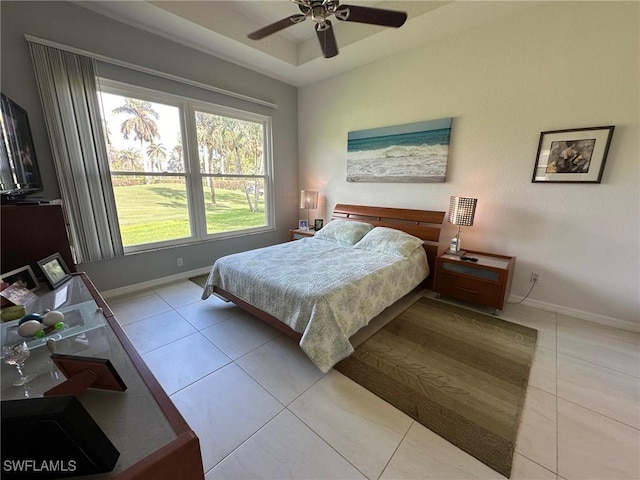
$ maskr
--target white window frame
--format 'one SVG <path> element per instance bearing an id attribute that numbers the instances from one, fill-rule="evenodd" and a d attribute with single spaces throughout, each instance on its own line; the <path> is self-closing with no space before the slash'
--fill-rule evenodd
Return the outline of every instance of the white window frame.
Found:
<path id="1" fill-rule="evenodd" d="M 184 173 L 152 172 L 133 172 L 111 171 L 111 175 L 124 175 L 179 176 L 185 178 L 187 206 L 191 230 L 190 237 L 123 247 L 125 254 L 147 251 L 201 242 L 267 232 L 274 230 L 274 202 L 272 136 L 272 118 L 269 116 L 155 90 L 108 79 L 97 78 L 98 91 L 177 107 L 179 111 L 185 169 Z M 200 172 L 195 115 L 196 110 L 216 115 L 231 117 L 238 119 L 263 124 L 263 149 L 264 175 L 232 175 L 224 174 L 204 175 Z M 262 178 L 264 183 L 264 193 L 265 225 L 246 229 L 208 234 L 206 223 L 203 184 L 203 179 L 209 176 L 220 178 Z"/>

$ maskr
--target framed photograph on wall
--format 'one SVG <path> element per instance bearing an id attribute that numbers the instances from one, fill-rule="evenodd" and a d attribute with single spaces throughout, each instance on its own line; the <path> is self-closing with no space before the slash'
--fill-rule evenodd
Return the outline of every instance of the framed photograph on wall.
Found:
<path id="1" fill-rule="evenodd" d="M 58 252 L 48 257 L 37 262 L 43 274 L 44 278 L 50 289 L 54 289 L 56 288 L 67 280 L 71 278 L 71 272 Z"/>
<path id="2" fill-rule="evenodd" d="M 11 285 L 17 282 L 21 282 L 25 288 L 31 291 L 39 290 L 40 286 L 34 273 L 30 266 L 27 265 L 7 273 L 1 274 L 1 281 L 7 283 Z"/>
<path id="3" fill-rule="evenodd" d="M 532 182 L 565 183 L 600 183 L 609 147 L 615 126 L 601 126 L 603 127 L 581 128 L 542 132 L 540 137 L 536 161 L 533 174 Z"/>

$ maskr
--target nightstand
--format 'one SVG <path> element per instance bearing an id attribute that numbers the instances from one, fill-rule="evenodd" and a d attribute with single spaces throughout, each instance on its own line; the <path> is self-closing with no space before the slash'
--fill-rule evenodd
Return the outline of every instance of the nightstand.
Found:
<path id="1" fill-rule="evenodd" d="M 436 262 L 435 275 L 433 290 L 440 296 L 442 295 L 464 301 L 494 308 L 494 316 L 502 310 L 509 295 L 516 258 L 514 257 L 480 252 L 466 251 L 465 257 L 478 258 L 477 262 L 462 260 L 460 256 L 452 255 L 445 251 L 439 255 Z"/>
<path id="2" fill-rule="evenodd" d="M 309 237 L 313 237 L 315 234 L 315 230 L 308 230 L 290 229 L 289 232 L 289 241 L 298 240 L 302 238 Z"/>

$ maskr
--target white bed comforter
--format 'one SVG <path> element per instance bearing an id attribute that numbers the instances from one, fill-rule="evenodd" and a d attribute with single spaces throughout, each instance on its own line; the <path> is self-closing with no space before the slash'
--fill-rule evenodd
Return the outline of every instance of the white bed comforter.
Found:
<path id="1" fill-rule="evenodd" d="M 408 259 L 355 248 L 334 242 L 315 238 L 306 238 L 299 240 L 222 257 L 212 267 L 202 298 L 206 300 L 213 292 L 213 287 L 218 286 L 250 304 L 270 314 L 303 335 L 299 345 L 323 373 L 329 371 L 336 363 L 350 355 L 354 350 L 348 338 L 386 308 L 415 288 L 430 273 L 424 249 L 417 248 Z"/>

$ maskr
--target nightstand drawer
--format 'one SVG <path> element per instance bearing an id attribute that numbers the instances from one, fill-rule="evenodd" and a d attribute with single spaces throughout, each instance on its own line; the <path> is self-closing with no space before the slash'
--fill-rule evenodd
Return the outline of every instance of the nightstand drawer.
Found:
<path id="1" fill-rule="evenodd" d="M 452 275 L 441 271 L 438 278 L 438 289 L 439 293 L 457 298 L 461 300 L 490 306 L 499 303 L 501 294 L 501 287 L 499 283 L 484 282 L 474 278 L 468 278 L 458 275 Z"/>

